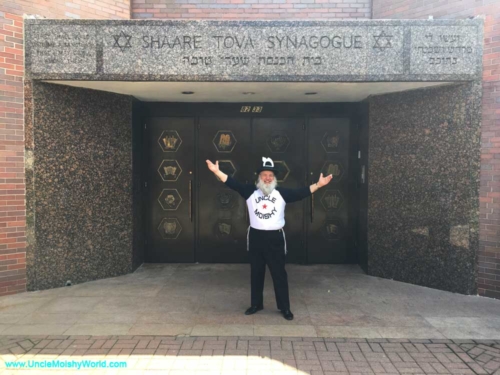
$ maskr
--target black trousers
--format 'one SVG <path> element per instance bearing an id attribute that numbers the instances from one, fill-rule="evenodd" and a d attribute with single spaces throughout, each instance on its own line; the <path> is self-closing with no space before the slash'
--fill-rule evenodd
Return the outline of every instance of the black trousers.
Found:
<path id="1" fill-rule="evenodd" d="M 266 266 L 268 266 L 273 280 L 277 307 L 280 310 L 290 309 L 289 294 L 287 274 L 285 268 L 285 243 L 283 230 L 273 230 L 269 231 L 250 228 L 249 237 L 249 256 L 251 268 L 251 306 L 263 305 L 263 295 Z"/>

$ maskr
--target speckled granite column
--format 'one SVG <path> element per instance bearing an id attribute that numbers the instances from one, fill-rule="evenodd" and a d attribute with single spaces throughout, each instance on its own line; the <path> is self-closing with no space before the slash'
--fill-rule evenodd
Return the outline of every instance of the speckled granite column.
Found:
<path id="1" fill-rule="evenodd" d="M 133 177 L 132 164 L 132 97 L 96 91 L 34 82 L 33 87 L 33 135 L 34 143 L 33 182 L 28 188 L 32 203 L 34 215 L 32 226 L 35 238 L 34 247 L 30 250 L 33 256 L 29 266 L 29 290 L 42 289 L 63 286 L 68 279 L 75 283 L 125 274 L 133 270 Z M 141 259 L 136 255 L 135 267 Z"/>
<path id="2" fill-rule="evenodd" d="M 132 128 L 132 171 L 133 205 L 132 218 L 133 216 L 133 240 L 132 267 L 134 270 L 144 262 L 144 255 L 145 232 L 143 227 L 144 209 L 145 211 L 144 200 L 144 183 L 145 179 L 144 174 L 145 168 L 143 167 L 144 153 L 143 134 L 142 107 L 140 101 L 134 100 L 132 108 L 133 117 Z"/>
<path id="3" fill-rule="evenodd" d="M 475 271 L 478 242 L 480 147 L 480 83 L 466 84 L 377 96 L 369 100 L 370 119 L 369 126 L 369 165 L 370 171 L 368 209 L 368 274 L 465 294 L 476 293 Z"/>
<path id="4" fill-rule="evenodd" d="M 34 188 L 34 181 L 33 158 L 34 151 L 33 130 L 33 86 L 31 80 L 25 80 L 24 85 L 24 112 L 25 134 L 25 167 L 26 189 L 26 235 L 27 239 L 26 254 L 26 266 L 27 290 L 34 290 L 36 286 L 35 254 L 36 240 L 34 232 L 35 205 Z"/>

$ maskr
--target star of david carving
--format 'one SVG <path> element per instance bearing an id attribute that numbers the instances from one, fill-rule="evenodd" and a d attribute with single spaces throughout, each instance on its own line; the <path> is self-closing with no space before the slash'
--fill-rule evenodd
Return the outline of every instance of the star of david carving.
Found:
<path id="1" fill-rule="evenodd" d="M 125 31 L 121 31 L 119 35 L 113 35 L 113 37 L 115 41 L 113 48 L 118 47 L 122 52 L 126 49 L 131 47 L 130 41 L 132 37 L 131 35 L 128 35 L 123 32 Z M 122 40 L 123 37 L 123 42 Z"/>
<path id="2" fill-rule="evenodd" d="M 390 35 L 387 35 L 383 30 L 378 36 L 374 35 L 373 36 L 375 40 L 375 45 L 374 43 L 373 48 L 383 49 L 392 48 L 391 39 L 394 36 Z"/>

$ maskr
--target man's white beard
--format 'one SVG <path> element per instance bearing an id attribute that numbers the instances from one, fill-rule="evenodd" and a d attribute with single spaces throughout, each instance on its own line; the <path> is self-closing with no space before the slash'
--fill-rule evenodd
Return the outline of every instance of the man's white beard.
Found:
<path id="1" fill-rule="evenodd" d="M 271 183 L 268 184 L 265 184 L 259 176 L 256 186 L 259 189 L 264 193 L 262 194 L 266 195 L 266 196 L 271 194 L 276 187 L 277 185 L 276 177 Z"/>

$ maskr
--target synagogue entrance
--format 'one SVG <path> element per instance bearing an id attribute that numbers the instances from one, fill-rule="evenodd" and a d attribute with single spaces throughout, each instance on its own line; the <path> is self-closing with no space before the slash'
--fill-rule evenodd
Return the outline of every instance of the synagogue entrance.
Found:
<path id="1" fill-rule="evenodd" d="M 271 157 L 279 170 L 278 185 L 295 189 L 318 181 L 320 173 L 334 175 L 329 185 L 305 200 L 287 205 L 285 230 L 288 250 L 287 262 L 303 264 L 330 263 L 356 263 L 355 239 L 357 175 L 357 152 L 354 126 L 349 110 L 335 111 L 336 105 L 324 112 L 325 105 L 298 105 L 225 103 L 218 105 L 175 103 L 148 103 L 144 112 L 145 134 L 145 154 L 147 215 L 146 226 L 147 241 L 146 262 L 247 263 L 247 231 L 249 224 L 248 212 L 244 199 L 221 182 L 207 169 L 205 160 L 218 161 L 221 170 L 244 183 L 255 183 L 257 176 L 255 171 L 263 156 Z"/>

